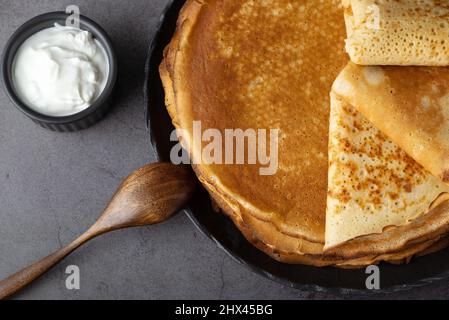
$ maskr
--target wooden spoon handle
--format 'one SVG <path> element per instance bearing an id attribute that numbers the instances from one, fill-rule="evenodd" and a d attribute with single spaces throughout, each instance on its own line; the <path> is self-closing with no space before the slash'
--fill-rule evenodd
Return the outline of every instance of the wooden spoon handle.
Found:
<path id="1" fill-rule="evenodd" d="M 96 235 L 87 232 L 67 246 L 61 249 L 41 260 L 36 262 L 22 270 L 0 282 L 0 300 L 6 299 L 25 287 L 45 273 L 79 247 L 94 237 Z"/>
<path id="2" fill-rule="evenodd" d="M 186 166 L 178 166 L 167 163 L 158 163 L 144 166 L 129 176 L 121 185 L 103 214 L 97 222 L 85 233 L 69 245 L 0 282 L 0 300 L 9 297 L 42 275 L 76 249 L 86 242 L 95 237 L 110 231 L 131 227 L 149 225 L 163 222 L 181 209 L 192 196 L 195 190 L 196 181 L 190 168 Z"/>

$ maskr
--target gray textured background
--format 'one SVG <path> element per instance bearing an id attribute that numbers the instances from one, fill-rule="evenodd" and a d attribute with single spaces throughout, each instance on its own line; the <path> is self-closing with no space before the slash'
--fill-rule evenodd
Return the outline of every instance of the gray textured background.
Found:
<path id="1" fill-rule="evenodd" d="M 63 9 L 69 4 L 78 4 L 83 13 L 100 23 L 110 35 L 115 44 L 120 63 L 120 72 L 114 110 L 103 122 L 83 132 L 67 134 L 53 133 L 40 128 L 14 109 L 2 90 L 0 90 L 0 278 L 4 277 L 72 240 L 94 222 L 122 178 L 140 166 L 152 161 L 144 119 L 142 89 L 146 54 L 151 35 L 167 0 L 101 0 L 79 1 L 37 0 L 0 0 L 0 49 L 2 50 L 9 36 L 25 21 L 39 14 Z M 15 298 L 24 299 L 216 299 L 221 298 L 268 299 L 355 298 L 352 296 L 331 296 L 310 292 L 303 292 L 284 287 L 254 274 L 238 265 L 195 229 L 185 216 L 179 215 L 172 220 L 160 226 L 122 231 L 101 237 L 82 248 L 45 276 Z M 401 298 L 449 298 L 447 281 L 436 285 L 399 294 L 377 297 L 390 299 Z M 81 268 L 81 291 L 69 291 L 65 289 L 65 267 L 73 263 Z"/>

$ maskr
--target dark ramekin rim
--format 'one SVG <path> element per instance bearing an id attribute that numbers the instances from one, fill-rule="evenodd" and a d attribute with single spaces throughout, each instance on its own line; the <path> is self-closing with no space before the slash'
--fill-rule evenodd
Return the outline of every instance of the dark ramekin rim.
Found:
<path id="1" fill-rule="evenodd" d="M 92 20 L 83 15 L 80 15 L 80 24 L 81 29 L 90 31 L 95 38 L 102 44 L 107 54 L 109 61 L 109 71 L 108 80 L 104 89 L 98 98 L 93 102 L 91 106 L 80 112 L 72 115 L 60 117 L 55 117 L 42 114 L 33 110 L 24 103 L 18 96 L 15 91 L 12 81 L 12 66 L 17 50 L 26 39 L 33 34 L 50 26 L 55 23 L 59 23 L 64 24 L 69 14 L 60 11 L 43 14 L 33 18 L 25 23 L 15 31 L 8 41 L 3 52 L 1 62 L 1 68 L 2 80 L 6 93 L 15 106 L 22 112 L 34 121 L 50 129 L 60 131 L 73 131 L 77 129 L 76 122 L 82 122 L 92 114 L 97 114 L 95 122 L 101 118 L 98 113 L 104 114 L 106 110 L 99 110 L 105 108 L 112 93 L 117 79 L 117 60 L 112 43 L 109 37 L 102 27 Z M 22 35 L 31 31 L 29 29 L 35 29 L 39 24 L 43 27 L 30 33 L 27 38 Z M 67 129 L 62 128 L 59 130 L 58 126 L 70 125 L 75 124 Z M 92 120 L 91 118 L 88 125 L 81 125 L 79 129 L 92 125 Z"/>

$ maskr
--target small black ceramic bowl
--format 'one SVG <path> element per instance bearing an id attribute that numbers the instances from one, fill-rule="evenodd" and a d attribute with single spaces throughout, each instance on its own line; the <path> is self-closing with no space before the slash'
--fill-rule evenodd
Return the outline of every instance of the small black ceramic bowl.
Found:
<path id="1" fill-rule="evenodd" d="M 84 16 L 80 15 L 80 29 L 89 31 L 103 46 L 107 54 L 109 62 L 109 77 L 105 88 L 98 98 L 86 109 L 76 114 L 68 116 L 58 117 L 49 116 L 41 114 L 33 110 L 23 103 L 17 94 L 13 82 L 13 64 L 16 53 L 25 40 L 34 34 L 44 29 L 52 27 L 57 23 L 64 26 L 69 15 L 64 12 L 51 12 L 36 17 L 30 20 L 20 27 L 11 37 L 7 43 L 3 53 L 1 64 L 3 84 L 7 94 L 16 107 L 36 123 L 43 127 L 54 131 L 65 132 L 78 131 L 89 127 L 101 120 L 109 109 L 111 97 L 115 84 L 117 76 L 117 61 L 111 41 L 105 31 L 96 23 L 90 19 Z"/>

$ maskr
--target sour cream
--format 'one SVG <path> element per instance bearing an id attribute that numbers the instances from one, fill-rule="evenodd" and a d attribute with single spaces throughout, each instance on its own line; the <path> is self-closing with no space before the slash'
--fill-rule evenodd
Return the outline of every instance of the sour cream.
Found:
<path id="1" fill-rule="evenodd" d="M 55 26 L 41 31 L 33 35 L 22 44 L 15 57 L 13 65 L 13 82 L 17 95 L 27 106 L 35 111 L 45 115 L 58 117 L 76 114 L 86 109 L 100 96 L 106 85 L 109 73 L 109 61 L 105 50 L 98 40 L 94 39 L 91 33 L 80 29 L 56 24 Z"/>

